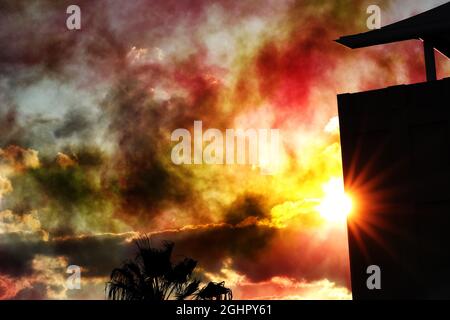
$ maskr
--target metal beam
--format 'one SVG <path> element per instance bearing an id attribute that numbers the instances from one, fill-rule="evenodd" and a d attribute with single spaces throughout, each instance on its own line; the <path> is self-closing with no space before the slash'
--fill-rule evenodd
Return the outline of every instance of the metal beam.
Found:
<path id="1" fill-rule="evenodd" d="M 425 61 L 426 73 L 427 81 L 432 81 L 437 80 L 436 72 L 435 57 L 434 48 L 432 44 L 428 41 L 424 40 L 423 42 L 424 48 L 424 57 Z"/>

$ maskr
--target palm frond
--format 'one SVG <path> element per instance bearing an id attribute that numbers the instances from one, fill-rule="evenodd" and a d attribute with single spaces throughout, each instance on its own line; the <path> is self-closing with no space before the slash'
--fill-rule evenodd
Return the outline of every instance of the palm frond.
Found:
<path id="1" fill-rule="evenodd" d="M 201 281 L 196 279 L 192 281 L 191 281 L 186 287 L 175 294 L 177 300 L 183 300 L 187 299 L 187 298 L 195 295 L 199 288 L 200 282 Z"/>
<path id="2" fill-rule="evenodd" d="M 216 297 L 231 297 L 231 290 L 224 287 L 223 283 L 210 283 L 199 291 L 200 280 L 192 278 L 198 262 L 187 257 L 174 265 L 171 260 L 174 246 L 174 242 L 164 241 L 161 247 L 157 248 L 152 246 L 151 238 L 145 234 L 134 241 L 139 251 L 133 261 L 125 261 L 120 268 L 116 268 L 111 272 L 110 281 L 106 283 L 105 292 L 108 299 L 113 300 L 165 300 L 174 298 L 178 300 L 187 299 L 191 297 L 197 297 L 197 299 L 206 299 Z"/>

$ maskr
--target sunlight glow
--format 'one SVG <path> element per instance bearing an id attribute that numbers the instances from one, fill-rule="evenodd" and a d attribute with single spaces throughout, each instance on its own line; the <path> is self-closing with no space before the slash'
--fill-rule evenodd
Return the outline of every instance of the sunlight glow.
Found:
<path id="1" fill-rule="evenodd" d="M 323 218 L 329 222 L 340 223 L 345 223 L 347 218 L 350 214 L 353 208 L 353 202 L 350 196 L 345 193 L 344 189 L 344 185 L 342 179 L 338 178 L 333 178 L 325 184 L 323 186 L 324 195 L 316 209 Z"/>

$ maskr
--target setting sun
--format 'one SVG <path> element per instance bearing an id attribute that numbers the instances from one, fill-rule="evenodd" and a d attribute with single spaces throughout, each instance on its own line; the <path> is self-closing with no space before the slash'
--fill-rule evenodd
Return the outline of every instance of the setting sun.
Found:
<path id="1" fill-rule="evenodd" d="M 338 223 L 345 222 L 347 217 L 351 212 L 353 207 L 353 203 L 351 197 L 345 193 L 342 179 L 337 178 L 333 178 L 323 186 L 324 195 L 316 209 L 323 218 L 330 222 L 336 222 Z"/>

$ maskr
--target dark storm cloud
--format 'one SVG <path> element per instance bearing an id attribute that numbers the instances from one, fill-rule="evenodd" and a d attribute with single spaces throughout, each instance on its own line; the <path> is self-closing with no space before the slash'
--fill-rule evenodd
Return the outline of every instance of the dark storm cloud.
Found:
<path id="1" fill-rule="evenodd" d="M 35 253 L 34 246 L 29 243 L 29 239 L 25 237 L 22 238 L 20 234 L 14 234 L 8 235 L 2 234 L 0 237 L 0 255 L 1 259 L 0 268 L 0 274 L 7 275 L 13 277 L 19 277 L 29 275 L 33 272 L 31 263 Z"/>
<path id="2" fill-rule="evenodd" d="M 32 66 L 39 65 L 49 72 L 58 70 L 60 66 L 64 64 L 66 59 L 70 59 L 76 38 L 75 34 L 66 32 L 65 21 L 66 16 L 64 4 L 62 1 L 52 5 L 50 1 L 8 1 L 2 1 L 2 8 L 0 11 L 0 41 L 3 45 L 0 54 L 0 72 L 5 72 L 9 66 L 17 64 L 21 65 Z"/>
<path id="3" fill-rule="evenodd" d="M 288 278 L 305 280 L 310 282 L 325 279 L 332 281 L 340 285 L 350 288 L 350 282 L 348 264 L 348 251 L 346 242 L 336 240 L 345 237 L 345 231 L 338 229 L 327 231 L 326 235 L 320 233 L 313 229 L 299 230 L 295 228 L 287 228 L 279 230 L 272 239 L 266 248 L 251 259 L 240 259 L 235 261 L 233 268 L 240 273 L 245 275 L 252 281 L 256 282 L 268 280 L 276 276 L 283 276 Z"/>
<path id="4" fill-rule="evenodd" d="M 174 261 L 189 257 L 196 259 L 202 271 L 220 274 L 225 262 L 231 258 L 231 268 L 251 281 L 256 282 L 265 281 L 278 276 L 309 281 L 317 281 L 326 278 L 340 285 L 349 287 L 348 271 L 345 262 L 348 256 L 344 255 L 337 255 L 335 251 L 344 252 L 339 242 L 333 240 L 341 236 L 338 231 L 325 238 L 309 230 L 281 229 L 249 223 L 241 226 L 234 226 L 226 224 L 200 226 L 173 231 L 158 232 L 151 235 L 153 245 L 158 246 L 164 239 L 175 242 Z M 0 252 L 6 259 L 2 262 L 0 273 L 15 278 L 33 275 L 32 260 L 36 254 L 53 257 L 64 256 L 69 264 L 79 265 L 83 270 L 83 277 L 108 277 L 113 269 L 120 266 L 125 260 L 134 258 L 137 251 L 135 244 L 125 240 L 138 235 L 132 233 L 120 235 L 104 235 L 60 238 L 47 241 L 26 240 L 22 237 L 14 235 L 2 236 L 0 240 Z M 35 292 L 27 290 L 27 295 Z"/>
<path id="5" fill-rule="evenodd" d="M 79 150 L 75 149 L 71 150 L 70 156 L 64 156 L 68 158 L 73 157 L 73 165 L 67 167 L 56 159 L 41 159 L 41 166 L 34 168 L 30 168 L 11 178 L 11 182 L 14 186 L 12 191 L 3 197 L 0 209 L 9 210 L 16 214 L 23 214 L 37 208 L 42 208 L 43 213 L 40 217 L 40 222 L 44 230 L 49 231 L 54 236 L 72 235 L 80 233 L 94 232 L 99 233 L 109 231 L 116 232 L 120 230 L 116 220 L 112 218 L 110 210 L 114 205 L 116 194 L 111 184 L 104 186 L 100 184 L 102 173 L 101 166 L 104 160 L 104 154 L 99 149 L 86 147 Z"/>
<path id="6" fill-rule="evenodd" d="M 108 276 L 113 269 L 119 266 L 126 259 L 132 258 L 135 248 L 133 243 L 125 241 L 126 238 L 131 236 L 131 234 L 125 234 L 121 235 L 86 236 L 81 238 L 72 238 L 56 240 L 53 243 L 53 254 L 67 256 L 69 264 L 78 265 L 84 269 L 83 274 L 87 277 Z"/>
<path id="7" fill-rule="evenodd" d="M 117 148 L 113 156 L 115 168 L 119 178 L 119 190 L 121 201 L 121 209 L 124 219 L 131 218 L 140 222 L 135 227 L 144 226 L 168 206 L 185 206 L 186 210 L 195 207 L 195 199 L 199 198 L 193 189 L 193 180 L 190 172 L 186 168 L 172 165 L 170 157 L 170 145 L 168 139 L 172 130 L 183 123 L 193 126 L 193 117 L 182 113 L 190 107 L 186 103 L 172 102 L 158 102 L 153 99 L 149 89 L 149 84 L 137 84 L 133 79 L 125 79 L 116 90 L 112 92 L 104 104 L 104 108 L 111 117 L 110 133 L 117 139 Z M 171 108 L 173 112 L 168 113 L 167 108 Z M 202 213 L 198 210 L 196 214 Z"/>
<path id="8" fill-rule="evenodd" d="M 75 134 L 77 135 L 81 135 L 85 134 L 87 130 L 91 129 L 93 124 L 88 116 L 86 116 L 86 110 L 80 109 L 76 110 L 71 110 L 65 115 L 63 123 L 56 129 L 55 128 L 54 133 L 55 137 L 60 138 L 64 138 L 69 137 Z"/>
<path id="9" fill-rule="evenodd" d="M 16 109 L 12 107 L 8 108 L 5 106 L 2 108 L 0 108 L 0 149 L 9 145 L 19 144 L 23 140 L 22 136 L 23 136 L 25 130 L 18 124 L 18 115 Z"/>
<path id="10" fill-rule="evenodd" d="M 44 241 L 19 233 L 13 234 L 4 234 L 0 236 L 0 252 L 3 260 L 0 266 L 0 274 L 6 275 L 17 278 L 23 276 L 29 276 L 33 273 L 32 262 L 35 255 L 60 256 L 66 257 L 69 264 L 75 264 L 83 268 L 83 273 L 85 277 L 108 276 L 114 268 L 120 266 L 124 260 L 133 258 L 136 251 L 135 243 L 124 240 L 133 236 L 134 234 L 69 237 L 52 239 Z M 176 245 L 175 260 L 185 256 L 191 257 L 199 261 L 199 266 L 208 272 L 219 272 L 226 258 L 251 260 L 270 243 L 270 241 L 278 231 L 273 228 L 251 224 L 237 227 L 226 224 L 201 226 L 183 230 L 157 233 L 152 235 L 152 241 L 156 245 L 164 240 L 174 241 Z"/>
<path id="11" fill-rule="evenodd" d="M 32 287 L 27 287 L 19 291 L 13 299 L 14 300 L 38 300 L 47 299 L 47 286 L 45 283 L 39 282 L 37 283 L 33 283 Z"/>
<path id="12" fill-rule="evenodd" d="M 188 256 L 198 260 L 200 267 L 210 272 L 219 272 L 224 265 L 224 261 L 228 258 L 237 259 L 252 260 L 256 255 L 268 245 L 273 237 L 278 231 L 273 228 L 251 224 L 244 226 L 236 227 L 226 224 L 212 225 L 186 230 L 170 232 L 165 232 L 153 235 L 154 241 L 169 240 L 175 242 L 175 254 L 179 256 Z"/>
<path id="13" fill-rule="evenodd" d="M 32 262 L 36 254 L 56 257 L 63 256 L 67 258 L 69 264 L 79 265 L 83 270 L 83 275 L 87 277 L 108 276 L 113 269 L 126 259 L 131 258 L 134 250 L 133 244 L 125 241 L 126 238 L 132 236 L 131 234 L 115 235 L 103 235 L 56 239 L 47 241 L 32 239 L 21 234 L 2 234 L 0 237 L 0 255 L 2 259 L 0 266 L 0 274 L 17 278 L 25 276 L 31 276 L 33 273 Z"/>
<path id="14" fill-rule="evenodd" d="M 15 70 L 10 67 L 13 66 L 26 73 L 33 71 L 38 74 L 35 80 L 40 76 L 47 75 L 67 80 L 73 72 L 65 69 L 81 56 L 85 57 L 84 62 L 90 65 L 99 62 L 89 58 L 92 56 L 102 57 L 104 62 L 110 62 L 121 45 L 112 40 L 114 36 L 109 29 L 110 23 L 108 16 L 108 6 L 111 2 L 80 0 L 75 3 L 82 9 L 82 31 L 69 31 L 66 26 L 66 20 L 69 16 L 66 12 L 67 8 L 74 3 L 68 0 L 59 1 L 45 0 L 6 0 L 1 3 L 0 16 L 0 42 L 3 46 L 0 52 L 0 73 L 13 74 Z M 122 49 L 122 56 L 126 51 Z M 107 49 L 111 50 L 106 54 Z"/>
<path id="15" fill-rule="evenodd" d="M 253 217 L 259 219 L 268 218 L 270 214 L 270 209 L 267 203 L 267 201 L 263 196 L 254 194 L 246 194 L 242 196 L 237 198 L 226 211 L 224 221 L 233 225 L 236 225 L 243 221 L 249 217 Z"/>
<path id="16" fill-rule="evenodd" d="M 278 229 L 260 225 L 249 224 L 241 227 L 234 227 L 230 225 L 219 225 L 176 232 L 165 232 L 154 236 L 155 240 L 168 239 L 175 242 L 175 254 L 182 256 L 189 256 L 199 261 L 199 266 L 209 272 L 219 273 L 224 266 L 224 262 L 230 257 L 233 261 L 228 267 L 240 274 L 245 276 L 249 281 L 256 282 L 267 281 L 274 277 L 283 277 L 308 281 L 309 282 L 327 279 L 350 289 L 349 271 L 347 266 L 348 256 L 346 249 L 346 244 L 336 240 L 343 236 L 341 230 L 330 231 L 327 237 L 322 236 L 313 230 L 299 230 L 294 228 Z"/>
<path id="17" fill-rule="evenodd" d="M 170 240 L 175 242 L 175 256 L 179 257 L 188 256 L 198 260 L 199 266 L 207 272 L 220 273 L 227 259 L 231 258 L 232 263 L 228 267 L 244 276 L 250 281 L 257 282 L 269 280 L 273 277 L 283 277 L 308 281 L 319 281 L 326 278 L 340 285 L 350 288 L 349 271 L 347 265 L 348 257 L 346 249 L 346 244 L 336 240 L 343 236 L 341 230 L 330 231 L 327 237 L 322 236 L 313 230 L 301 230 L 293 228 L 279 229 L 262 225 L 249 224 L 238 227 L 225 224 L 220 225 L 212 225 L 185 230 L 158 233 L 153 236 L 154 241 Z"/>

